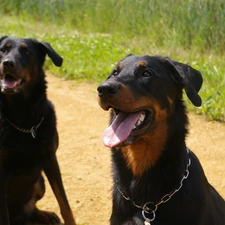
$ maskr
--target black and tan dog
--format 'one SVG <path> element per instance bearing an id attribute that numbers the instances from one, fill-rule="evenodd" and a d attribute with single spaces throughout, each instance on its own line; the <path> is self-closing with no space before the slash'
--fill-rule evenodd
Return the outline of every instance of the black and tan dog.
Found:
<path id="1" fill-rule="evenodd" d="M 112 148 L 113 173 L 114 184 L 113 191 L 113 208 L 111 218 L 111 225 L 141 225 L 145 224 L 162 225 L 225 225 L 225 202 L 212 186 L 208 183 L 201 166 L 194 153 L 188 150 L 185 143 L 187 132 L 188 119 L 182 97 L 182 89 L 184 89 L 188 97 L 195 106 L 201 106 L 201 99 L 198 92 L 202 84 L 202 77 L 199 72 L 187 65 L 165 58 L 157 56 L 141 56 L 130 55 L 119 62 L 107 80 L 99 85 L 98 91 L 100 106 L 105 110 L 112 109 L 111 124 L 104 132 L 103 139 L 105 146 Z"/>
<path id="2" fill-rule="evenodd" d="M 39 42 L 32 39 L 23 39 L 4 36 L 0 40 L 0 141 L 0 225 L 23 225 L 28 222 L 32 222 L 44 224 L 55 224 L 60 222 L 58 217 L 54 213 L 40 210 L 35 206 L 36 202 L 43 197 L 45 190 L 44 181 L 41 172 L 44 171 L 50 183 L 59 204 L 62 215 L 66 225 L 75 225 L 75 223 L 63 186 L 57 159 L 55 153 L 58 146 L 58 136 L 56 128 L 56 118 L 53 106 L 46 96 L 46 86 L 45 75 L 42 67 L 44 63 L 46 54 L 50 57 L 56 66 L 61 66 L 62 62 L 62 58 L 53 50 L 49 43 Z"/>

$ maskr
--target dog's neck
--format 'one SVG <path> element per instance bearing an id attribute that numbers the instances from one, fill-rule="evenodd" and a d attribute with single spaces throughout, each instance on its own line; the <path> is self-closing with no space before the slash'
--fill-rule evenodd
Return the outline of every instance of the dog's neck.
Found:
<path id="1" fill-rule="evenodd" d="M 121 148 L 122 153 L 127 165 L 131 170 L 134 175 L 138 177 L 142 176 L 143 173 L 155 165 L 161 156 L 163 149 L 164 149 L 167 137 L 167 126 L 162 125 L 158 130 L 158 131 L 154 133 L 150 136 L 151 135 L 146 135 L 141 138 L 140 139 L 135 141 L 134 143 L 127 146 Z"/>
<path id="2" fill-rule="evenodd" d="M 181 115 L 180 118 L 177 116 L 171 116 L 170 119 L 158 119 L 158 122 L 154 126 L 154 130 L 136 140 L 131 144 L 121 147 L 120 150 L 125 161 L 126 166 L 132 171 L 133 175 L 137 177 L 141 177 L 144 173 L 153 167 L 155 167 L 159 161 L 166 157 L 169 158 L 171 153 L 176 152 L 176 157 L 180 157 L 179 156 L 181 150 L 185 151 L 186 148 L 185 143 L 185 139 L 187 131 L 186 127 L 188 123 L 187 116 L 183 111 L 186 109 L 182 107 L 180 109 L 183 112 L 179 114 L 177 115 Z M 175 126 L 177 130 L 174 130 L 174 123 L 178 124 Z"/>
<path id="3" fill-rule="evenodd" d="M 170 149 L 166 149 L 162 154 L 160 158 L 156 164 L 145 171 L 140 176 L 136 176 L 133 172 L 131 168 L 124 164 L 124 157 L 120 156 L 120 160 L 118 160 L 119 156 L 118 155 L 121 155 L 121 150 L 117 149 L 113 154 L 117 159 L 116 169 L 114 171 L 114 180 L 116 187 L 118 183 L 124 193 L 137 204 L 142 205 L 149 201 L 152 202 L 157 203 L 164 195 L 169 193 L 178 187 L 183 175 L 185 172 L 189 159 L 186 148 L 184 143 L 183 146 L 178 152 L 178 149 L 173 149 L 172 154 Z M 150 196 L 150 199 L 146 199 L 146 196 Z M 153 188 L 156 186 L 157 188 Z"/>
<path id="4" fill-rule="evenodd" d="M 185 142 L 180 143 L 179 147 L 172 144 L 166 147 L 160 148 L 160 144 L 154 149 L 150 143 L 147 139 L 144 139 L 139 141 L 142 143 L 136 142 L 131 145 L 121 148 L 117 148 L 113 149 L 113 157 L 120 157 L 123 165 L 129 173 L 131 175 L 130 178 L 141 179 L 147 176 L 151 176 L 154 172 L 158 173 L 158 171 L 164 173 L 161 169 L 163 168 L 166 170 L 168 167 L 168 173 L 173 174 L 173 176 L 179 176 L 183 171 L 188 160 L 186 153 L 186 147 Z M 140 148 L 136 149 L 136 144 Z M 164 145 L 163 140 L 161 145 Z"/>
<path id="5" fill-rule="evenodd" d="M 161 197 L 166 193 L 174 188 L 179 182 L 185 170 L 188 160 L 186 149 L 185 139 L 187 132 L 187 128 L 188 120 L 187 116 L 184 112 L 185 108 L 181 103 L 176 110 L 179 113 L 174 113 L 167 122 L 160 125 L 157 131 L 148 136 L 147 135 L 137 140 L 132 144 L 125 147 L 112 149 L 112 154 L 114 165 L 114 179 L 121 182 L 121 188 L 128 188 L 127 192 L 133 193 L 138 192 L 142 189 L 142 192 L 151 192 L 153 186 L 157 185 L 161 189 L 153 191 L 155 192 L 150 194 L 154 198 Z M 143 183 L 148 186 L 141 187 L 142 182 Z"/>

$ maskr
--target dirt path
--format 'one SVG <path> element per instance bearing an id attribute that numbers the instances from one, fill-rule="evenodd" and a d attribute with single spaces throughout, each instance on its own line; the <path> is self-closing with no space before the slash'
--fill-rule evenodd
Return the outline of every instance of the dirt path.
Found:
<path id="1" fill-rule="evenodd" d="M 101 140 L 101 135 L 108 123 L 108 114 L 99 107 L 97 102 L 96 85 L 90 84 L 77 84 L 73 81 L 64 81 L 51 75 L 47 75 L 48 85 L 48 97 L 54 103 L 58 120 L 58 128 L 60 139 L 60 145 L 57 153 L 66 192 L 76 219 L 79 225 L 107 225 L 111 211 L 111 171 L 110 150 L 104 147 Z M 199 158 L 204 168 L 209 181 L 214 185 L 221 194 L 225 197 L 225 171 L 224 167 L 225 157 L 225 126 L 221 124 L 213 122 L 208 122 L 196 115 L 190 114 L 190 134 L 187 141 L 189 148 L 193 150 Z M 40 208 L 53 211 L 60 215 L 57 203 L 47 182 L 46 183 L 47 188 L 45 197 L 39 203 Z"/>

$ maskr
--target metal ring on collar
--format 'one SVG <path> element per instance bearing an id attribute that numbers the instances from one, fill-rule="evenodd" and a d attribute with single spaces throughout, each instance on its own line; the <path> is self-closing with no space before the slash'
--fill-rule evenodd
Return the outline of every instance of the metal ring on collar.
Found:
<path id="1" fill-rule="evenodd" d="M 152 211 L 152 218 L 151 219 L 146 217 L 145 214 L 144 208 L 142 211 L 142 215 L 145 221 L 150 221 L 150 222 L 154 220 L 155 218 L 155 211 Z"/>
<path id="2" fill-rule="evenodd" d="M 153 202 L 147 202 L 143 207 L 144 212 L 149 214 L 156 211 L 158 207 L 158 205 Z M 154 207 L 151 207 L 152 206 Z"/>

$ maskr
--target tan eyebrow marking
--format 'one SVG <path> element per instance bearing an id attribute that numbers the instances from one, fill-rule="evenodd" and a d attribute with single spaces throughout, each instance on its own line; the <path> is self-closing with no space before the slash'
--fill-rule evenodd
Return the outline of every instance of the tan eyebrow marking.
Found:
<path id="1" fill-rule="evenodd" d="M 11 47 L 12 43 L 11 42 L 7 42 L 6 45 L 6 47 Z"/>
<path id="2" fill-rule="evenodd" d="M 118 68 L 121 68 L 123 63 L 121 62 L 118 63 Z"/>
<path id="3" fill-rule="evenodd" d="M 140 61 L 138 64 L 138 66 L 145 66 L 145 62 L 144 61 Z"/>
<path id="4" fill-rule="evenodd" d="M 23 48 L 27 48 L 27 45 L 24 43 L 22 43 L 21 46 Z"/>

